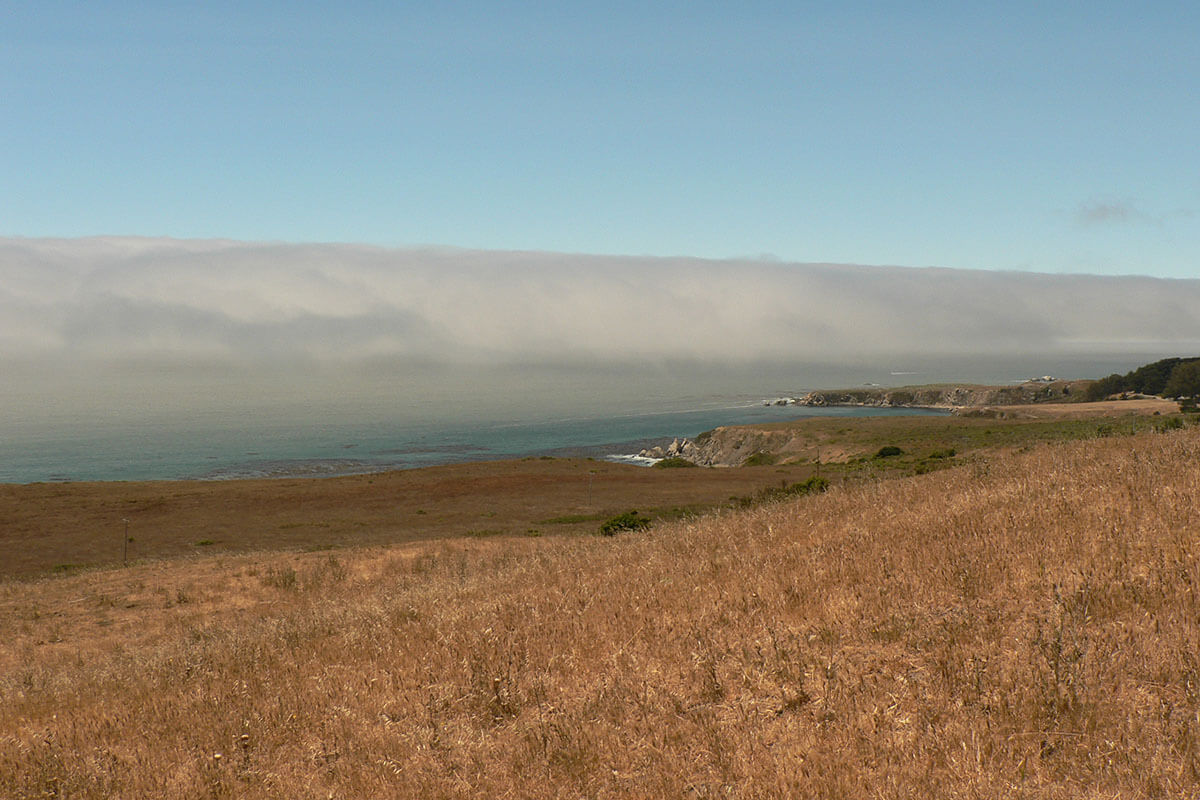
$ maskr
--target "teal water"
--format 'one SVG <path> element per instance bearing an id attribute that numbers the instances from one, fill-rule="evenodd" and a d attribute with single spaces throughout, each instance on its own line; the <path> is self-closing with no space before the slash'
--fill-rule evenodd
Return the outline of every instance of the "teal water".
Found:
<path id="1" fill-rule="evenodd" d="M 8 437 L 0 443 L 0 482 L 184 479 L 225 479 L 259 477 L 327 476 L 536 455 L 611 457 L 632 454 L 643 448 L 676 437 L 691 437 L 718 426 L 779 421 L 818 415 L 861 416 L 879 414 L 940 413 L 917 409 L 810 408 L 765 406 L 758 399 L 703 408 L 534 420 L 444 424 L 381 419 L 319 420 L 216 419 L 145 422 L 135 425 L 110 424 L 99 428 L 68 426 L 36 436 Z"/>

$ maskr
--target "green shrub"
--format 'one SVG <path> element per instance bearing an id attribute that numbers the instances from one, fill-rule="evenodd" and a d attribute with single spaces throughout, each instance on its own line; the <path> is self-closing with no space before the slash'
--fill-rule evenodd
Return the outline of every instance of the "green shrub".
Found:
<path id="1" fill-rule="evenodd" d="M 767 487 L 750 496 L 733 496 L 729 499 L 736 507 L 747 508 L 769 502 L 782 500 L 801 495 L 821 493 L 827 490 L 830 481 L 820 476 L 813 476 L 804 481 L 778 487 Z"/>
<path id="2" fill-rule="evenodd" d="M 826 491 L 829 484 L 828 480 L 820 476 L 812 476 L 805 481 L 793 484 L 788 489 L 789 494 L 809 494 L 822 493 Z"/>
<path id="3" fill-rule="evenodd" d="M 951 458 L 956 455 L 956 451 L 953 447 L 948 449 L 936 450 L 929 454 L 928 458 L 933 459 L 942 459 Z"/>
<path id="4" fill-rule="evenodd" d="M 636 510 L 631 511 L 615 516 L 604 522 L 600 528 L 600 534 L 608 536 L 612 536 L 619 532 L 641 530 L 651 525 L 652 520 L 646 517 L 640 516 Z"/>
<path id="5" fill-rule="evenodd" d="M 694 468 L 698 466 L 695 463 L 689 460 L 679 457 L 668 457 L 660 460 L 654 464 L 654 467 L 663 469 L 674 468 Z"/>
<path id="6" fill-rule="evenodd" d="M 754 466 L 765 466 L 774 465 L 778 458 L 776 455 L 767 451 L 758 451 L 744 460 L 743 466 L 753 467 Z"/>
<path id="7" fill-rule="evenodd" d="M 893 457 L 899 456 L 903 454 L 903 450 L 899 446 L 888 445 L 880 448 L 877 452 L 874 457 L 878 459 Z"/>

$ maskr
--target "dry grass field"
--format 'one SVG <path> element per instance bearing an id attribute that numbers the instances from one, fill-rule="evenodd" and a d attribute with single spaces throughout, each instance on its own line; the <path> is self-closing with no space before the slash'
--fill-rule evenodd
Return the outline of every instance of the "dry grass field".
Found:
<path id="1" fill-rule="evenodd" d="M 785 481 L 803 480 L 812 470 L 801 465 L 774 471 L 655 470 L 594 460 L 529 458 L 525 460 L 486 462 L 325 479 L 130 482 L 0 485 L 0 577 L 63 572 L 130 561 L 270 550 L 315 550 L 467 536 L 540 535 L 593 533 L 606 518 L 631 509 L 677 517 L 680 509 L 705 507 Z M 125 519 L 133 541 L 124 549 Z"/>
<path id="2" fill-rule="evenodd" d="M 0 584 L 0 796 L 17 798 L 716 797 L 1174 798 L 1200 796 L 1200 429 L 1045 444 L 916 476 L 849 482 L 823 494 L 671 523 L 617 537 L 467 537 L 309 553 L 216 554 Z"/>
<path id="3" fill-rule="evenodd" d="M 1008 418 L 1039 419 L 1090 419 L 1104 417 L 1139 415 L 1172 414 L 1179 411 L 1179 402 L 1156 397 L 1140 397 L 1135 399 L 1064 403 L 1049 403 L 986 407 L 979 409 L 984 412 L 994 411 L 999 416 Z"/>

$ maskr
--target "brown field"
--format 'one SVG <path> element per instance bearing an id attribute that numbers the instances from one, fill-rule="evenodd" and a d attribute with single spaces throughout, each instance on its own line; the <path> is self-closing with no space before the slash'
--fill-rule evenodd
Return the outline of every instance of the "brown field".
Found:
<path id="1" fill-rule="evenodd" d="M 1001 417 L 1015 419 L 1090 419 L 1130 415 L 1176 414 L 1179 410 L 1179 402 L 1155 397 L 1144 397 L 1130 400 L 1112 400 L 1089 402 L 1027 404 L 1023 405 L 997 406 L 986 406 L 977 410 L 983 412 L 994 412 Z"/>
<path id="2" fill-rule="evenodd" d="M 820 495 L 673 522 L 621 536 L 475 536 L 316 552 L 226 553 L 168 560 L 0 584 L 0 797 L 121 798 L 597 797 L 1000 797 L 1023 798 L 1196 797 L 1200 786 L 1200 428 L 1035 445 L 917 476 L 848 482 Z M 159 484 L 120 507 L 101 487 L 84 487 L 99 519 L 153 496 L 186 510 L 190 484 L 168 499 Z M 247 514 L 289 482 L 258 486 L 206 485 L 193 491 L 245 492 Z M 315 480 L 254 519 L 277 519 L 335 482 Z M 671 481 L 740 474 L 776 481 L 775 469 L 659 471 Z M 382 502 L 370 513 L 341 509 L 367 523 L 397 512 Z M 330 500 L 293 510 L 299 519 L 337 509 Z M 562 465 L 521 462 L 505 467 L 535 485 L 524 469 Z M 608 467 L 581 461 L 571 491 L 580 492 L 584 470 Z M 437 497 L 406 496 L 432 516 Z M 372 498 L 372 478 L 345 479 Z M 509 506 L 480 524 L 500 527 Z M 220 539 L 242 530 L 233 515 Z"/>
<path id="3" fill-rule="evenodd" d="M 681 510 L 705 507 L 773 485 L 805 478 L 811 470 L 802 465 L 766 471 L 661 470 L 582 459 L 533 459 L 487 462 L 328 479 L 130 482 L 0 485 L 0 578 L 123 563 L 124 519 L 129 521 L 128 557 L 131 561 L 234 552 L 273 550 L 317 550 L 364 545 L 393 544 L 468 535 L 478 536 L 575 534 L 595 532 L 603 520 L 629 510 L 678 516 Z"/>

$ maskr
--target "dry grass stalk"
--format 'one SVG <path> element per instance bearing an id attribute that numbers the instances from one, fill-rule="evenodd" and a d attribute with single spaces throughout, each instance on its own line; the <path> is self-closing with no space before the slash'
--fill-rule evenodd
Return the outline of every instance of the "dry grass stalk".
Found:
<path id="1" fill-rule="evenodd" d="M 1200 792 L 1200 469 L 1200 437 L 1190 430 L 1043 447 L 981 465 L 856 487 L 613 539 L 473 540 L 317 556 L 268 556 L 154 565 L 3 586 L 5 651 L 0 674 L 0 795 L 18 797 L 1186 797 Z M 108 627 L 79 625 L 48 637 L 56 622 L 29 611 L 56 594 L 84 597 L 85 614 L 120 621 L 126 600 L 183 585 L 191 601 L 136 608 L 138 629 L 106 639 Z"/>

